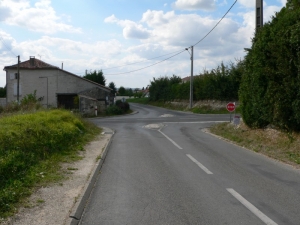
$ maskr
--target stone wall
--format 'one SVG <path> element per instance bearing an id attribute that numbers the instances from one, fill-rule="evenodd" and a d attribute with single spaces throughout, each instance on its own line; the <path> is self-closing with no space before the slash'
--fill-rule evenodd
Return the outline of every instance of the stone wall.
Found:
<path id="1" fill-rule="evenodd" d="M 82 115 L 89 116 L 94 116 L 95 114 L 95 108 L 97 105 L 97 114 L 100 113 L 104 112 L 106 108 L 106 104 L 105 101 L 99 101 L 96 99 L 92 98 L 88 96 L 86 96 L 80 95 L 79 97 L 80 107 L 79 105 L 79 110 Z"/>

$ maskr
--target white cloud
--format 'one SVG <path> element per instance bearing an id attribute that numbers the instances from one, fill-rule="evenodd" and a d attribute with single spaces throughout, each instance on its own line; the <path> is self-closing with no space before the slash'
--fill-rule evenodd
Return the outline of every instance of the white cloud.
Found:
<path id="1" fill-rule="evenodd" d="M 76 33 L 81 32 L 81 28 L 76 28 L 61 21 L 61 17 L 58 16 L 55 11 L 51 6 L 51 0 L 41 0 L 35 3 L 34 7 L 30 6 L 30 2 L 27 0 L 18 0 L 20 1 L 12 0 L 3 0 L 0 4 L 0 11 L 7 10 L 6 16 L 0 17 L 3 21 L 9 25 L 11 25 L 23 27 L 32 31 L 48 34 L 59 32 L 63 32 Z"/>
<path id="2" fill-rule="evenodd" d="M 247 8 L 251 9 L 255 9 L 256 1 L 254 0 L 239 0 L 238 3 L 244 7 Z M 287 1 L 288 0 L 276 0 L 281 3 L 281 7 L 285 6 Z M 268 7 L 268 5 L 264 0 L 263 3 L 264 8 Z"/>
<path id="3" fill-rule="evenodd" d="M 5 20 L 9 17 L 11 16 L 11 9 L 9 7 L 3 6 L 0 4 L 0 21 L 4 21 Z"/>
<path id="4" fill-rule="evenodd" d="M 280 0 L 280 1 L 283 7 L 284 6 L 285 6 L 287 2 L 287 0 Z"/>
<path id="5" fill-rule="evenodd" d="M 123 27 L 123 34 L 124 38 L 129 39 L 145 39 L 149 38 L 150 34 L 150 32 L 140 24 L 137 23 L 129 20 L 121 20 L 117 19 L 113 14 L 112 16 L 108 17 L 104 20 L 104 22 L 109 23 L 115 23 Z"/>
<path id="6" fill-rule="evenodd" d="M 253 8 L 254 10 L 256 2 L 255 0 L 250 0 L 252 1 L 248 0 L 240 0 L 238 1 L 239 3 L 240 4 L 244 7 L 249 8 Z"/>
<path id="7" fill-rule="evenodd" d="M 211 11 L 215 9 L 216 5 L 214 0 L 177 0 L 174 4 L 173 2 L 173 6 L 175 9 L 184 10 L 200 10 Z"/>
<path id="8" fill-rule="evenodd" d="M 7 33 L 1 30 L 0 31 L 0 56 L 3 57 L 9 57 L 9 56 L 17 54 L 15 47 L 16 43 L 16 41 Z"/>
<path id="9" fill-rule="evenodd" d="M 158 43 L 164 46 L 180 46 L 184 48 L 196 43 L 206 35 L 217 23 L 219 19 L 215 19 L 208 17 L 204 17 L 194 14 L 180 15 L 176 15 L 173 11 L 171 12 L 164 13 L 161 11 L 149 11 L 145 12 L 141 21 L 147 25 L 148 29 L 151 33 L 149 39 L 142 41 L 149 43 Z M 236 32 L 239 32 L 237 23 L 229 18 L 225 18 L 221 23 L 210 35 L 204 42 L 204 47 L 209 46 L 214 46 L 216 47 L 223 44 L 220 38 L 226 39 L 228 42 Z"/>
<path id="10" fill-rule="evenodd" d="M 267 6 L 265 7 L 264 8 L 264 16 L 263 14 L 264 19 L 264 23 L 265 23 L 271 20 L 271 17 L 275 15 L 275 12 L 279 12 L 282 8 L 283 7 L 275 6 Z"/>

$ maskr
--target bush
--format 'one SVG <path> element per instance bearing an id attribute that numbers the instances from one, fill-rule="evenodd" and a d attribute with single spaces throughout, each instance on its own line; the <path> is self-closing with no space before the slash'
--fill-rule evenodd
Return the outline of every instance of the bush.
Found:
<path id="1" fill-rule="evenodd" d="M 20 100 L 20 104 L 16 101 L 10 103 L 6 106 L 1 108 L 0 111 L 0 113 L 14 113 L 20 111 L 34 111 L 39 109 L 43 107 L 42 106 L 39 102 L 36 97 L 36 91 L 35 89 L 34 93 L 26 95 L 25 97 Z"/>
<path id="2" fill-rule="evenodd" d="M 109 106 L 105 111 L 106 115 L 119 115 L 123 114 L 122 110 L 117 106 L 115 105 L 111 105 L 113 106 Z"/>
<path id="3" fill-rule="evenodd" d="M 130 106 L 128 102 L 122 102 L 121 100 L 117 100 L 115 104 L 111 106 L 106 109 L 106 114 L 109 115 L 120 115 L 126 113 L 130 110 Z"/>

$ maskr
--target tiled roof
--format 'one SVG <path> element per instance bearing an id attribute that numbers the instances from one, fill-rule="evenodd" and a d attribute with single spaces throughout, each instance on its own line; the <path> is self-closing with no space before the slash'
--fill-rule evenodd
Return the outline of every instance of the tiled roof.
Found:
<path id="1" fill-rule="evenodd" d="M 31 59 L 20 63 L 20 69 L 59 69 L 58 67 L 51 65 L 40 60 L 35 58 L 29 58 Z M 13 65 L 4 67 L 4 70 L 12 68 L 17 68 L 18 65 L 17 64 Z"/>

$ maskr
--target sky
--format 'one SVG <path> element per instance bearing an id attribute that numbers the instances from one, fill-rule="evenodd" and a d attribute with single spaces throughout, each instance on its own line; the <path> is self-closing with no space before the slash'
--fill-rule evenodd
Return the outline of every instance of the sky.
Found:
<path id="1" fill-rule="evenodd" d="M 106 80 L 106 85 L 113 81 L 118 89 L 121 86 L 128 88 L 146 88 L 154 78 L 176 75 L 183 78 L 191 75 L 191 50 L 184 50 L 194 45 L 193 75 L 197 75 L 206 70 L 211 70 L 222 63 L 227 64 L 243 58 L 245 54 L 244 48 L 250 48 L 255 29 L 255 0 L 238 0 L 227 15 L 207 37 L 203 39 L 225 14 L 236 0 L 73 0 L 0 0 L 0 87 L 5 87 L 6 81 L 4 67 L 16 64 L 18 54 L 21 62 L 29 60 L 30 56 L 34 56 L 42 61 L 61 68 L 63 63 L 63 69 L 80 76 L 84 76 L 87 71 L 102 70 Z M 264 22 L 270 21 L 272 16 L 286 4 L 286 0 L 264 0 Z"/>

